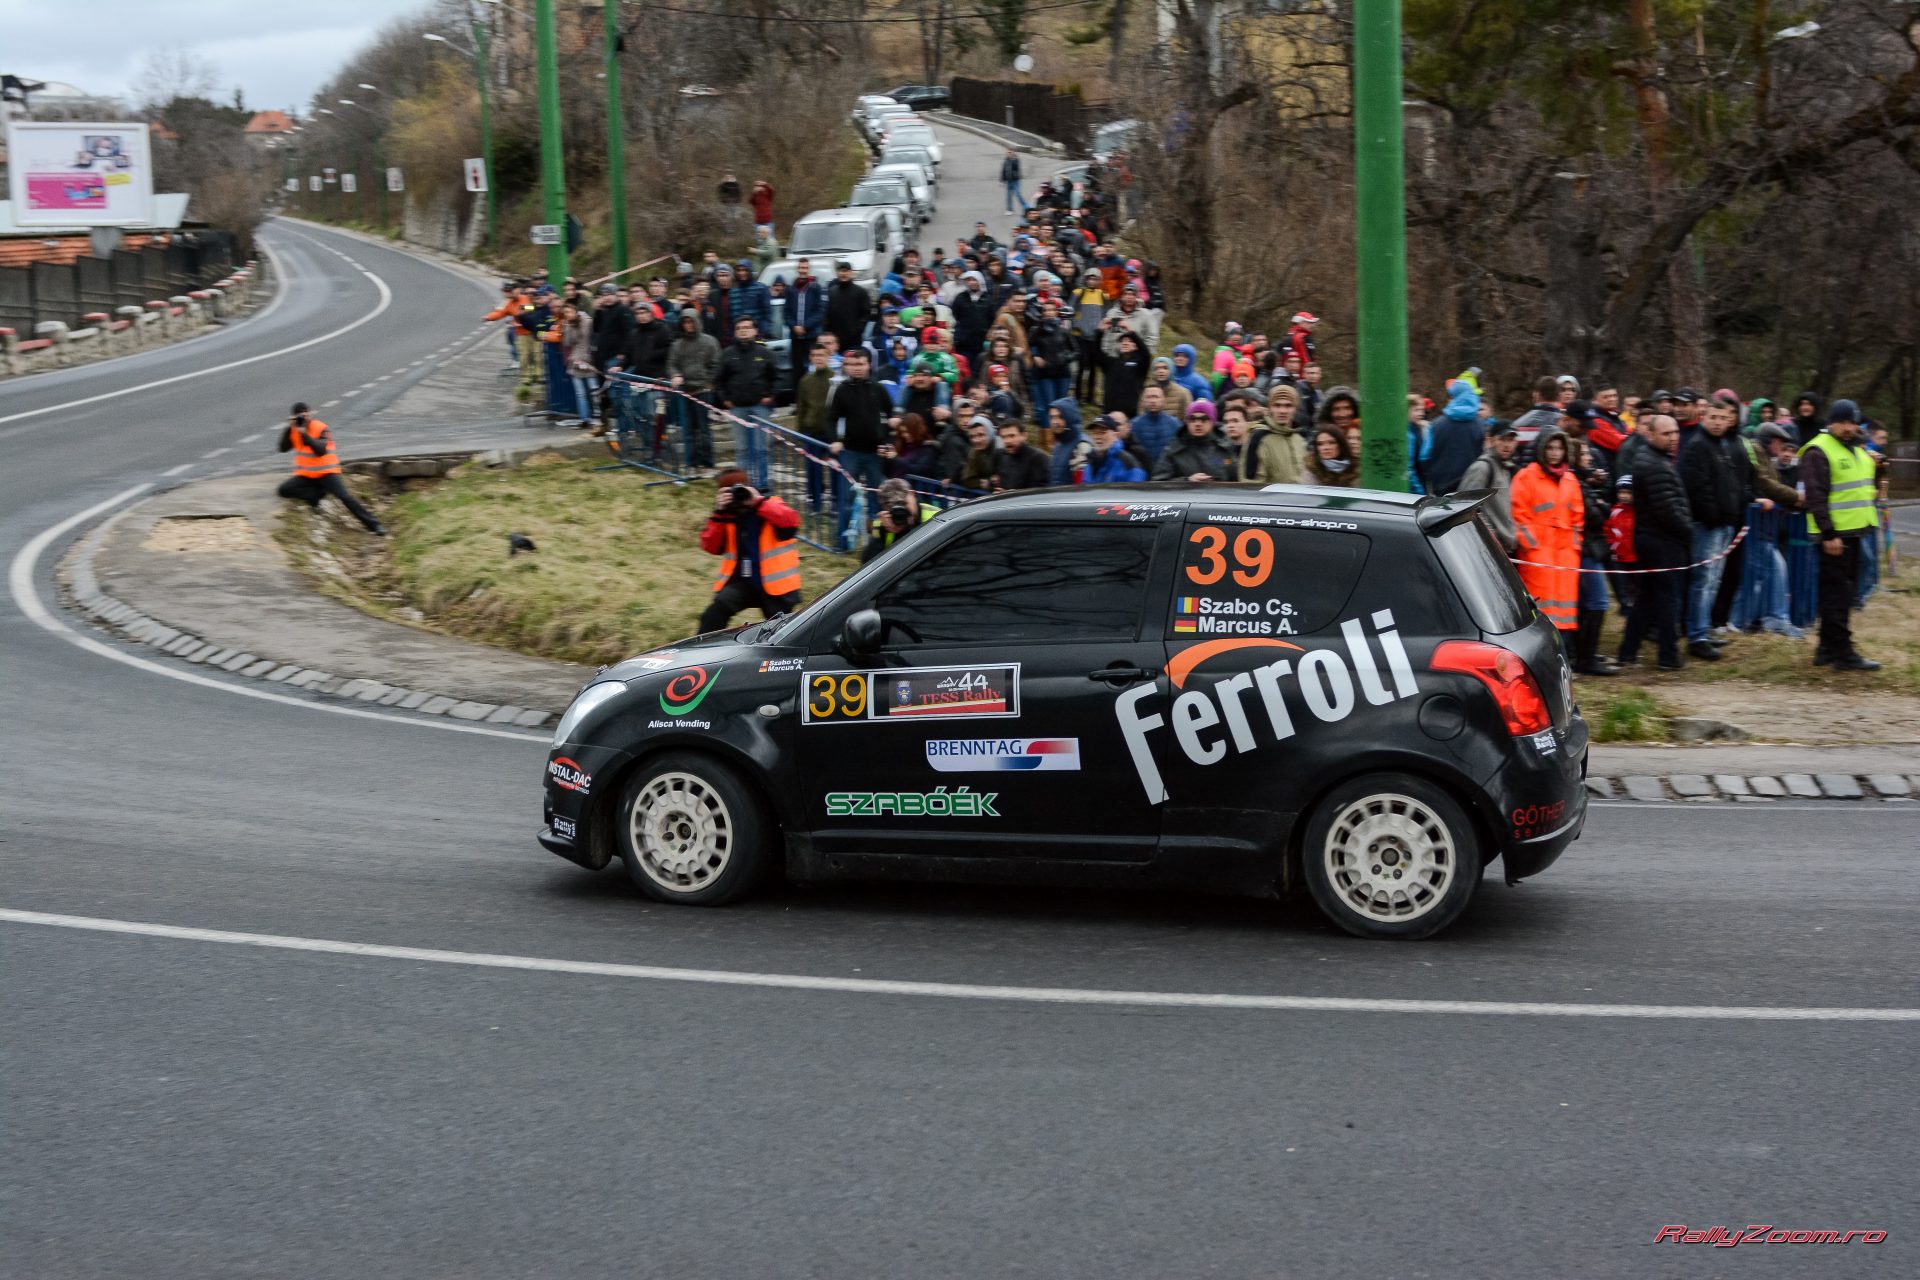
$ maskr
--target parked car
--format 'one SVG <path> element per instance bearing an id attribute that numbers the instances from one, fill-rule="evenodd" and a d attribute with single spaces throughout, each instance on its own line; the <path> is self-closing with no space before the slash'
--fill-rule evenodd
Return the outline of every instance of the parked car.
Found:
<path id="1" fill-rule="evenodd" d="M 919 201 L 906 174 L 890 173 L 881 175 L 870 174 L 855 184 L 846 202 L 848 207 L 890 207 L 899 209 L 907 221 L 909 242 L 914 239 L 919 226 L 930 220 L 931 210 Z"/>
<path id="2" fill-rule="evenodd" d="M 890 91 L 887 96 L 900 103 L 919 109 L 946 107 L 950 102 L 950 92 L 946 87 L 934 85 L 904 85 Z"/>
<path id="3" fill-rule="evenodd" d="M 911 109 L 889 100 L 883 104 L 868 104 L 861 125 L 871 144 L 877 146 L 883 136 L 885 120 L 890 117 L 912 115 Z"/>
<path id="4" fill-rule="evenodd" d="M 927 166 L 917 161 L 903 160 L 878 164 L 869 171 L 868 178 L 895 177 L 905 180 L 909 184 L 916 202 L 923 208 L 924 216 L 920 219 L 923 223 L 929 221 L 937 208 L 935 183 Z"/>
<path id="5" fill-rule="evenodd" d="M 917 116 L 910 120 L 883 119 L 882 124 L 883 133 L 882 150 L 901 144 L 922 146 L 926 148 L 936 168 L 942 162 L 943 149 L 931 126 Z"/>
<path id="6" fill-rule="evenodd" d="M 1100 126 L 1094 130 L 1090 145 L 1090 155 L 1094 162 L 1104 165 L 1115 152 L 1130 150 L 1140 124 L 1137 120 L 1125 119 Z"/>
<path id="7" fill-rule="evenodd" d="M 938 163 L 931 149 L 919 143 L 893 142 L 882 148 L 876 161 L 876 167 L 896 163 L 911 163 L 919 165 L 928 173 L 930 182 L 937 186 L 938 176 Z"/>
<path id="8" fill-rule="evenodd" d="M 759 280 L 768 284 L 777 276 L 794 279 L 798 257 L 809 257 L 818 277 L 832 278 L 834 265 L 843 260 L 852 267 L 855 281 L 877 297 L 880 279 L 908 245 L 908 217 L 894 206 L 843 207 L 809 213 L 794 225 L 784 256 L 764 267 Z"/>

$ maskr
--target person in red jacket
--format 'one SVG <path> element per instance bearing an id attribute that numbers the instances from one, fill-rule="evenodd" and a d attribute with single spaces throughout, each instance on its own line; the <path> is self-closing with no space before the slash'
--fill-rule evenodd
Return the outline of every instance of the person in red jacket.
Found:
<path id="1" fill-rule="evenodd" d="M 700 633 L 725 629 L 735 614 L 757 606 L 767 618 L 797 609 L 802 602 L 800 560 L 795 534 L 802 523 L 799 515 L 779 497 L 763 495 L 747 483 L 746 471 L 731 467 L 717 475 L 718 500 L 699 537 L 702 551 L 723 557 L 713 586 L 714 596 L 699 620 Z"/>
<path id="2" fill-rule="evenodd" d="M 771 184 L 763 180 L 756 180 L 748 198 L 757 232 L 769 238 L 773 237 L 774 227 L 773 203 L 775 192 Z"/>

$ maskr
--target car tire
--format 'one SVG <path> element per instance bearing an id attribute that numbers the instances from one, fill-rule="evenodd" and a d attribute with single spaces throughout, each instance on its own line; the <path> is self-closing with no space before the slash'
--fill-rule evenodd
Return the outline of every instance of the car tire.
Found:
<path id="1" fill-rule="evenodd" d="M 739 899 L 759 886 L 772 864 L 770 851 L 775 829 L 758 794 L 734 769 L 713 757 L 691 752 L 670 752 L 648 761 L 629 778 L 622 793 L 616 820 L 616 843 L 631 880 L 645 895 L 664 903 L 715 906 Z"/>
<path id="2" fill-rule="evenodd" d="M 1443 789 L 1423 779 L 1401 773 L 1376 773 L 1353 778 L 1335 787 L 1312 812 L 1301 847 L 1301 872 L 1316 904 L 1329 919 L 1351 934 L 1368 939 L 1422 939 L 1443 930 L 1467 908 L 1485 870 L 1478 830 L 1460 804 Z"/>

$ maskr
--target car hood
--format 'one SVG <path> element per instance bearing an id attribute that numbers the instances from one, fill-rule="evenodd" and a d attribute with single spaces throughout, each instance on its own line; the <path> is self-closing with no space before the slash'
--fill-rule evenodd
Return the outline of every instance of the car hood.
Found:
<path id="1" fill-rule="evenodd" d="M 741 633 L 761 625 L 756 622 L 745 627 L 693 637 L 629 658 L 601 672 L 596 680 L 631 680 L 697 665 L 709 667 L 751 657 L 757 662 L 764 654 L 778 651 L 779 646 L 764 646 L 741 642 Z"/>

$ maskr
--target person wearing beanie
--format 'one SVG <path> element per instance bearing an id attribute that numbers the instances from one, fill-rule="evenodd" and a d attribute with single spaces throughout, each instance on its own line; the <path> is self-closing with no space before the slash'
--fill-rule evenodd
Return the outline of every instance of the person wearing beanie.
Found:
<path id="1" fill-rule="evenodd" d="M 280 497 L 305 502 L 316 511 L 323 496 L 333 496 L 372 534 L 383 537 L 386 533 L 384 526 L 346 489 L 336 448 L 328 425 L 313 417 L 307 403 L 299 402 L 292 406 L 289 419 L 279 438 L 278 451 L 293 453 L 293 474 L 279 486 L 277 492 Z"/>
<path id="2" fill-rule="evenodd" d="M 1791 428 L 1795 436 L 1796 449 L 1809 445 L 1823 430 L 1823 398 L 1811 391 L 1804 391 L 1792 401 L 1789 407 L 1791 415 Z"/>
<path id="3" fill-rule="evenodd" d="M 1827 428 L 1799 450 L 1800 475 L 1810 536 L 1818 543 L 1818 578 L 1819 642 L 1812 662 L 1842 671 L 1868 672 L 1880 669 L 1880 664 L 1862 656 L 1854 646 L 1849 620 L 1857 590 L 1865 535 L 1876 526 L 1875 484 L 1878 466 L 1872 454 L 1861 446 L 1860 414 L 1853 400 L 1836 399 L 1827 412 Z"/>
<path id="4" fill-rule="evenodd" d="M 1238 466 L 1231 450 L 1216 437 L 1216 418 L 1214 406 L 1206 400 L 1197 400 L 1189 408 L 1184 430 L 1177 440 L 1170 444 L 1152 467 L 1151 478 L 1156 481 L 1229 482 L 1238 478 Z"/>
<path id="5" fill-rule="evenodd" d="M 1308 443 L 1294 424 L 1299 408 L 1299 392 L 1291 383 L 1277 382 L 1270 387 L 1266 414 L 1250 411 L 1251 428 L 1241 446 L 1237 463 L 1240 479 L 1249 482 L 1291 484 L 1302 483 L 1307 463 Z"/>

